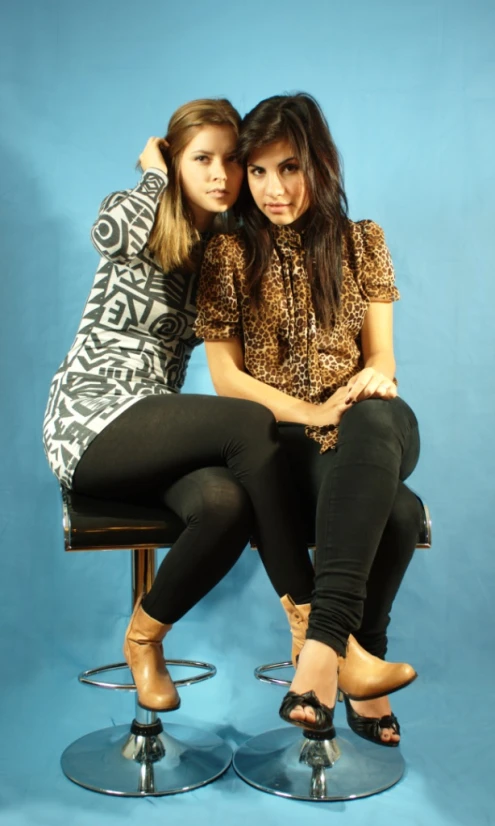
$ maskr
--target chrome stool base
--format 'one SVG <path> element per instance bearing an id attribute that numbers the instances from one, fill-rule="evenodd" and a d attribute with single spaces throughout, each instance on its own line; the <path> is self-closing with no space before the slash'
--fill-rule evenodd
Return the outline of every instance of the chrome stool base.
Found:
<path id="1" fill-rule="evenodd" d="M 157 720 L 154 724 L 148 726 L 137 723 L 106 728 L 86 735 L 71 744 L 62 754 L 61 763 L 65 775 L 73 782 L 95 792 L 126 797 L 157 796 L 185 792 L 203 786 L 221 776 L 230 766 L 232 759 L 232 751 L 229 745 L 216 736 L 191 727 L 175 724 L 168 725 L 166 733 L 162 728 L 161 721 Z"/>
<path id="2" fill-rule="evenodd" d="M 303 736 L 301 730 L 295 727 L 288 726 L 255 736 L 241 746 L 234 755 L 233 765 L 236 772 L 244 781 L 260 790 L 283 797 L 312 801 L 331 801 L 348 800 L 372 795 L 385 790 L 399 781 L 403 774 L 405 766 L 404 760 L 398 748 L 380 746 L 360 738 L 350 730 L 337 728 L 337 737 L 332 740 L 309 740 Z"/>

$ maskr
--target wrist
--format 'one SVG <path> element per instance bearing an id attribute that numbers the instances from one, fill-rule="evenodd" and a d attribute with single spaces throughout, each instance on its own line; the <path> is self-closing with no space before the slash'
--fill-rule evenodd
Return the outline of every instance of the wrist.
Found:
<path id="1" fill-rule="evenodd" d="M 150 166 L 144 169 L 142 174 L 144 175 L 148 173 L 157 173 L 164 179 L 165 183 L 168 183 L 168 173 L 165 167 L 155 166 Z"/>
<path id="2" fill-rule="evenodd" d="M 298 418 L 298 423 L 309 427 L 312 423 L 313 414 L 317 408 L 317 406 L 309 402 L 301 401 L 296 410 Z"/>

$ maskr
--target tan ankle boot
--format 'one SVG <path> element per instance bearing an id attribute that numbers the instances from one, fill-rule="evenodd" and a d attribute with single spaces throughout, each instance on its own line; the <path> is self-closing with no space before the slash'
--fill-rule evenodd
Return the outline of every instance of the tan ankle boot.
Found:
<path id="1" fill-rule="evenodd" d="M 408 685 L 417 677 L 417 673 L 412 666 L 406 663 L 394 663 L 386 662 L 372 655 L 359 645 L 354 636 L 350 634 L 345 657 L 338 656 L 338 688 L 350 698 L 356 700 L 364 700 L 373 699 L 390 694 Z"/>
<path id="2" fill-rule="evenodd" d="M 166 667 L 163 654 L 162 641 L 172 626 L 168 624 L 163 624 L 149 616 L 142 607 L 139 600 L 136 605 L 126 632 L 124 643 L 124 655 L 133 676 L 137 691 L 139 704 L 145 708 L 155 711 L 167 711 L 177 709 L 180 704 L 180 699 L 175 686 Z"/>
<path id="3" fill-rule="evenodd" d="M 412 666 L 406 663 L 394 663 L 386 662 L 367 652 L 352 635 L 349 635 L 345 657 L 338 655 L 338 688 L 351 699 L 358 700 L 374 699 L 394 692 L 409 685 L 418 675 Z M 311 608 L 310 604 L 297 605 L 288 594 L 281 598 L 281 603 L 287 615 L 292 633 L 292 661 L 295 668 L 297 664 L 297 659 L 305 642 Z"/>
<path id="4" fill-rule="evenodd" d="M 288 619 L 292 636 L 292 649 L 291 658 L 295 668 L 297 664 L 297 659 L 301 651 L 305 641 L 311 607 L 310 603 L 297 605 L 288 594 L 280 600 Z"/>

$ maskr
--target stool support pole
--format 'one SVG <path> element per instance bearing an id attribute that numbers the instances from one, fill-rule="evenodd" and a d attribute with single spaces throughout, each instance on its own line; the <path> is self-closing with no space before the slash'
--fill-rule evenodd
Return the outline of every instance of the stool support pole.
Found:
<path id="1" fill-rule="evenodd" d="M 132 610 L 133 610 L 139 598 L 144 596 L 151 588 L 155 577 L 156 557 L 156 549 L 152 548 L 134 549 L 132 552 Z"/>
<path id="2" fill-rule="evenodd" d="M 134 609 L 137 601 L 149 591 L 153 583 L 155 575 L 156 559 L 156 549 L 152 548 L 134 549 L 132 552 L 131 562 L 132 570 L 132 609 Z M 136 692 L 135 713 L 135 721 L 142 725 L 151 725 L 155 724 L 158 718 L 156 712 L 147 710 L 141 707 L 138 702 Z"/>

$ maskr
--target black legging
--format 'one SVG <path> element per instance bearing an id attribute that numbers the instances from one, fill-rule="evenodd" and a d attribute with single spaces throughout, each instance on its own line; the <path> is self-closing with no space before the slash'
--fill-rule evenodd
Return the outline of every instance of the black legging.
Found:
<path id="1" fill-rule="evenodd" d="M 229 571 L 247 543 L 251 527 L 257 535 L 261 556 L 269 558 L 277 568 L 284 567 L 278 578 L 283 594 L 288 592 L 289 583 L 295 583 L 304 600 L 310 599 L 313 574 L 303 533 L 298 520 L 291 520 L 295 507 L 286 461 L 279 444 L 275 420 L 268 409 L 254 402 L 210 396 L 170 395 L 146 396 L 124 412 L 93 440 L 78 463 L 73 480 L 73 489 L 93 496 L 137 502 L 164 503 L 178 514 L 187 526 L 160 566 L 154 584 L 142 605 L 148 614 L 164 623 L 176 622 Z"/>
<path id="2" fill-rule="evenodd" d="M 353 632 L 366 649 L 378 656 L 385 656 L 387 642 L 386 631 L 392 604 L 417 543 L 422 512 L 417 498 L 400 480 L 407 478 L 416 465 L 419 454 L 419 439 L 417 422 L 413 412 L 401 398 L 388 401 L 373 399 L 358 403 L 345 413 L 340 424 L 336 449 L 320 454 L 318 445 L 305 437 L 302 426 L 280 424 L 279 431 L 282 444 L 289 459 L 308 536 L 316 538 L 315 586 L 308 637 L 324 642 L 343 654 L 349 632 Z M 291 588 L 298 588 L 295 580 Z"/>
<path id="3" fill-rule="evenodd" d="M 253 506 L 260 554 L 278 596 L 290 593 L 297 603 L 309 602 L 315 586 L 308 636 L 323 641 L 343 654 L 348 633 L 354 631 L 363 646 L 380 657 L 385 654 L 387 625 L 391 606 L 418 539 L 420 513 L 416 497 L 398 480 L 408 476 L 417 461 L 419 446 L 415 416 L 402 400 L 360 402 L 343 415 L 336 449 L 323 454 L 298 426 L 280 427 L 282 451 L 273 417 L 267 409 L 252 402 L 208 396 L 173 395 L 145 397 L 124 413 L 96 437 L 79 462 L 72 487 L 93 496 L 167 504 L 185 521 L 186 529 L 165 558 L 143 606 L 150 615 L 166 624 L 177 621 L 230 570 L 246 543 L 251 525 L 250 502 Z M 316 514 L 316 583 L 307 551 L 307 541 L 313 534 Z M 305 519 L 298 520 L 296 489 Z M 289 471 L 288 458 L 294 471 L 294 481 Z"/>

